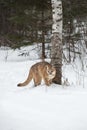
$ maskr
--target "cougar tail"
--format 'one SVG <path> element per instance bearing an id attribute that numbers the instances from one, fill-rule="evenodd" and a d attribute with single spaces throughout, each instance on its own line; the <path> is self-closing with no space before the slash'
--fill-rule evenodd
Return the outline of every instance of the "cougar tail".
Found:
<path id="1" fill-rule="evenodd" d="M 29 74 L 27 79 L 22 83 L 17 84 L 18 87 L 20 87 L 28 85 L 28 83 L 32 80 L 33 76 L 31 71 L 33 70 L 30 70 Z"/>

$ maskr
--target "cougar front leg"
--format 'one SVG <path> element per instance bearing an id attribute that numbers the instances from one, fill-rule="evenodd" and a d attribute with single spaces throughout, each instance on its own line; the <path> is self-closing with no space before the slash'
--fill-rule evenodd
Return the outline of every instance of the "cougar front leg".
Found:
<path id="1" fill-rule="evenodd" d="M 52 80 L 49 80 L 49 83 L 52 84 Z"/>
<path id="2" fill-rule="evenodd" d="M 44 81 L 47 86 L 50 86 L 51 82 L 47 79 L 45 77 Z"/>

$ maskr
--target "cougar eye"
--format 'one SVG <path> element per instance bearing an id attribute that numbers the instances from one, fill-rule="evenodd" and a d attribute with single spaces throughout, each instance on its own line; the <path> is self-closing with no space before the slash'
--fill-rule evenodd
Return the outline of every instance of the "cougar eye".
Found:
<path id="1" fill-rule="evenodd" d="M 53 71 L 49 70 L 48 69 L 48 74 L 50 74 L 51 75 Z"/>

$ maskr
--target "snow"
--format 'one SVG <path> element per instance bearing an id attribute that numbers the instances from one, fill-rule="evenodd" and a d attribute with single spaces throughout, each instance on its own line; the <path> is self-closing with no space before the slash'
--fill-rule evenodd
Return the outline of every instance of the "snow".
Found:
<path id="1" fill-rule="evenodd" d="M 7 50 L 0 50 L 0 130 L 87 130 L 87 82 L 87 78 L 85 75 L 84 78 L 84 89 L 83 86 L 83 81 L 79 75 L 74 71 L 72 65 L 69 65 L 63 66 L 64 74 L 65 77 L 67 77 L 70 85 L 66 86 L 67 85 L 59 85 L 53 84 L 49 87 L 47 87 L 42 81 L 42 84 L 37 87 L 33 87 L 33 80 L 28 86 L 21 88 L 17 87 L 17 84 L 22 81 L 24 81 L 27 77 L 30 67 L 35 63 L 39 61 L 37 60 L 29 60 L 28 56 L 24 58 L 26 59 L 25 61 L 23 56 L 18 56 L 20 50 L 14 50 L 16 51 L 8 50 L 8 53 L 7 52 L 6 54 Z M 8 54 L 7 60 L 6 59 L 6 55 Z M 33 58 L 34 56 L 34 50 L 33 52 Z M 77 82 L 81 81 L 82 82 L 78 83 Z"/>

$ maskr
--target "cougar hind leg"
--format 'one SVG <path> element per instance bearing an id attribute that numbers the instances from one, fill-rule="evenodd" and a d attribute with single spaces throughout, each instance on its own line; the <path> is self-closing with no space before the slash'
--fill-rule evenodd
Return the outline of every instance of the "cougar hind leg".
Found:
<path id="1" fill-rule="evenodd" d="M 41 84 L 41 77 L 38 75 L 34 77 L 34 83 L 35 87 Z"/>

